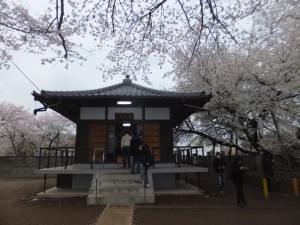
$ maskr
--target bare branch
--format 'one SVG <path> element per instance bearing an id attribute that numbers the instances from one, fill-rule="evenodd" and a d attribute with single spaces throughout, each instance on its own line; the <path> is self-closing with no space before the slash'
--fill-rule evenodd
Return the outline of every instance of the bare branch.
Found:
<path id="1" fill-rule="evenodd" d="M 113 8 L 111 16 L 112 21 L 112 25 L 113 33 L 115 33 L 114 17 L 114 15 L 116 7 L 116 0 L 114 0 L 113 4 Z"/>
<path id="2" fill-rule="evenodd" d="M 188 17 L 186 12 L 183 6 L 183 5 L 180 0 L 177 0 L 184 14 L 187 21 L 187 23 L 190 29 L 194 30 L 191 25 L 190 22 L 189 17 Z"/>
<path id="3" fill-rule="evenodd" d="M 279 95 L 283 92 L 277 90 L 273 87 L 265 82 L 259 79 L 258 75 L 255 74 L 253 75 L 254 77 L 258 82 L 260 84 L 264 86 L 267 86 L 268 87 L 273 91 L 277 93 L 277 95 Z"/>
<path id="4" fill-rule="evenodd" d="M 167 1 L 168 0 L 164 0 L 162 1 L 149 10 L 149 12 L 142 16 L 141 16 L 139 20 L 141 20 L 146 17 L 147 17 L 153 13 Z"/>
<path id="5" fill-rule="evenodd" d="M 57 28 L 59 32 L 59 36 L 62 41 L 63 49 L 64 47 L 65 53 L 64 58 L 67 59 L 68 55 L 68 51 L 66 46 L 66 42 L 64 36 L 60 33 L 64 17 L 64 0 L 61 0 L 60 3 L 60 15 L 58 20 L 58 0 L 57 1 L 56 10 L 58 23 Z"/>
<path id="6" fill-rule="evenodd" d="M 223 146 L 235 147 L 235 148 L 241 152 L 246 153 L 244 154 L 255 155 L 258 153 L 252 152 L 250 151 L 245 149 L 234 143 L 221 140 L 218 139 L 208 135 L 202 132 L 193 130 L 189 130 L 179 129 L 178 131 L 185 133 L 194 134 L 198 135 L 214 143 L 219 144 Z"/>
<path id="7" fill-rule="evenodd" d="M 22 29 L 11 26 L 8 25 L 0 22 L 0 25 L 4 26 L 11 29 L 24 33 L 31 34 L 32 32 L 30 29 L 29 31 Z"/>

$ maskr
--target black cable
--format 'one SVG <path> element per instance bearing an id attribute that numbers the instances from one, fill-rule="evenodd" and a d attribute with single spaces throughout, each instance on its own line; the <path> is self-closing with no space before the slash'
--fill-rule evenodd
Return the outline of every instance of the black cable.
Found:
<path id="1" fill-rule="evenodd" d="M 25 77 L 36 89 L 40 91 L 40 90 L 30 79 L 16 64 L 12 61 L 10 60 L 11 63 L 22 73 Z"/>

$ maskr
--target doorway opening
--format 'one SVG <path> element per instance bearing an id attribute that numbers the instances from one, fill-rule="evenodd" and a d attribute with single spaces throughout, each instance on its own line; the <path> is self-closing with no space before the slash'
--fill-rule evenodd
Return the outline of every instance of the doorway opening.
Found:
<path id="1" fill-rule="evenodd" d="M 123 123 L 113 123 L 108 125 L 108 140 L 107 147 L 106 162 L 117 162 L 118 157 L 122 156 L 121 145 L 121 139 L 124 134 L 125 134 L 125 130 L 129 130 L 132 136 L 138 135 L 141 139 L 142 141 L 142 124 L 132 123 L 128 126 L 123 126 Z"/>

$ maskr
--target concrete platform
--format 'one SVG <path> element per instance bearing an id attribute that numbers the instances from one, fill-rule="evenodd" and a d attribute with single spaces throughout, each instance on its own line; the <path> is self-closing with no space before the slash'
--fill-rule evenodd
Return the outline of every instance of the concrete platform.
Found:
<path id="1" fill-rule="evenodd" d="M 39 169 L 35 170 L 35 173 L 40 175 L 43 174 L 43 175 L 47 174 L 51 175 L 62 174 L 89 174 L 100 173 L 98 174 L 105 173 L 130 173 L 130 169 L 116 168 L 118 166 L 115 164 L 111 164 L 97 165 L 92 169 L 91 169 L 89 164 L 75 165 L 76 164 L 65 167 L 56 167 Z M 204 173 L 208 172 L 208 168 L 202 167 L 190 166 L 186 166 L 178 167 L 173 164 L 155 164 L 155 168 L 149 168 L 148 172 L 151 173 Z"/>
<path id="2" fill-rule="evenodd" d="M 91 169 L 89 164 L 82 164 L 78 165 L 74 165 L 66 167 L 45 168 L 36 170 L 36 174 L 41 174 L 45 175 L 45 180 L 48 175 L 57 175 L 61 174 L 68 175 L 68 174 L 73 176 L 73 183 L 72 188 L 52 188 L 44 192 L 38 193 L 37 197 L 47 197 L 52 198 L 67 197 L 84 196 L 88 196 L 88 194 L 92 177 L 96 175 L 101 177 L 110 174 L 130 174 L 130 169 L 116 168 L 116 164 L 107 164 L 95 166 L 95 168 Z M 148 173 L 149 177 L 155 176 L 156 182 L 157 183 L 153 184 L 154 190 L 154 195 L 172 195 L 177 194 L 181 195 L 192 194 L 202 194 L 201 190 L 198 188 L 182 181 L 178 181 L 174 180 L 175 174 L 182 173 L 188 174 L 189 173 L 195 173 L 199 174 L 208 172 L 208 168 L 199 167 L 191 166 L 186 166 L 178 167 L 174 164 L 156 164 L 154 168 L 149 168 Z M 88 179 L 83 180 L 81 179 L 86 177 L 87 175 Z M 167 178 L 171 179 L 173 180 L 169 182 Z M 159 183 L 164 182 L 166 183 Z"/>
<path id="3" fill-rule="evenodd" d="M 177 180 L 176 182 L 176 186 L 175 188 L 165 189 L 154 189 L 154 195 L 200 195 L 204 194 L 203 190 L 199 190 L 199 188 L 195 186 L 188 183 L 186 184 L 185 182 L 181 180 Z M 77 190 L 66 188 L 59 188 L 53 187 L 55 188 L 48 189 L 45 193 L 41 192 L 37 194 L 37 197 L 56 198 L 77 197 L 81 197 L 88 196 L 88 194 L 89 190 Z"/>
<path id="4" fill-rule="evenodd" d="M 176 180 L 176 186 L 175 188 L 161 189 L 155 189 L 154 192 L 155 195 L 202 195 L 204 194 L 204 190 L 199 190 L 199 188 L 193 185 L 188 183 L 186 185 L 185 181 L 181 180 Z"/>
<path id="5" fill-rule="evenodd" d="M 76 197 L 84 197 L 88 195 L 88 191 L 90 190 L 79 190 L 68 188 L 60 188 L 54 187 L 52 188 L 45 191 L 47 192 L 41 192 L 37 194 L 37 197 L 54 198 L 59 198 Z"/>

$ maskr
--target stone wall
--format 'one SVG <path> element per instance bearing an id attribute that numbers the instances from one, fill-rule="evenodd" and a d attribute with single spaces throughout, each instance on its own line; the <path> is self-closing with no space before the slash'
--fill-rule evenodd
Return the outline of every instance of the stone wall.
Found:
<path id="1" fill-rule="evenodd" d="M 38 157 L 0 157 L 0 179 L 19 178 L 33 178 L 40 177 L 43 175 L 37 175 L 36 176 L 35 171 L 38 167 L 39 159 Z M 47 161 L 46 159 L 42 159 L 42 165 L 46 165 Z"/>

